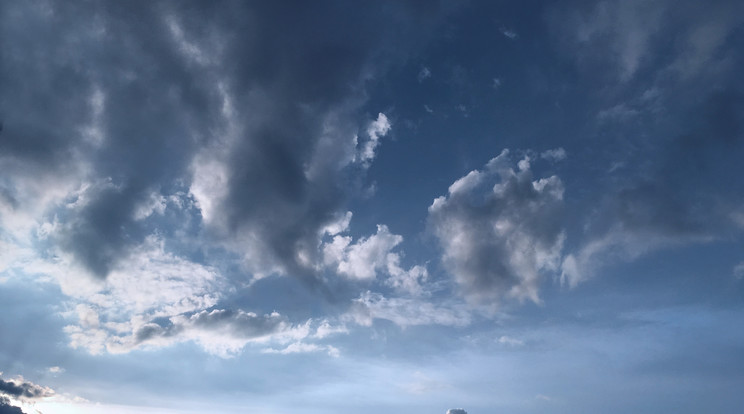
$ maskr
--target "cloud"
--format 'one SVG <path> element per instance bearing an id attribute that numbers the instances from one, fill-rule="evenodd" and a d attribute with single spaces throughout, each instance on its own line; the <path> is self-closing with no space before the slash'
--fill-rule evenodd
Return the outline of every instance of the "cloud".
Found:
<path id="1" fill-rule="evenodd" d="M 540 153 L 540 158 L 545 159 L 551 161 L 562 161 L 567 158 L 567 154 L 565 150 L 561 147 L 553 149 L 547 150 Z"/>
<path id="2" fill-rule="evenodd" d="M 741 157 L 744 146 L 744 118 L 740 115 L 744 104 L 744 94 L 733 90 L 725 92 L 719 91 L 711 93 L 691 110 L 694 115 L 695 123 L 685 125 L 686 131 L 665 143 L 662 151 L 652 153 L 649 166 L 636 177 L 626 177 L 617 187 L 608 189 L 596 207 L 587 215 L 581 245 L 566 256 L 562 264 L 562 282 L 573 287 L 596 274 L 603 267 L 612 263 L 632 261 L 650 252 L 660 249 L 689 244 L 709 242 L 724 237 L 737 223 L 738 199 L 731 196 L 731 184 L 719 178 L 729 174 L 725 167 Z"/>
<path id="3" fill-rule="evenodd" d="M 375 158 L 375 150 L 379 143 L 380 138 L 385 136 L 391 130 L 391 125 L 386 115 L 382 113 L 379 113 L 377 119 L 370 123 L 367 129 L 367 135 L 369 138 L 364 144 L 360 150 L 357 159 L 365 165 L 368 165 Z"/>
<path id="4" fill-rule="evenodd" d="M 340 275 L 352 280 L 365 281 L 371 281 L 377 279 L 379 274 L 387 275 L 385 283 L 400 293 L 416 295 L 424 294 L 422 284 L 428 279 L 428 271 L 424 266 L 415 265 L 407 270 L 401 267 L 402 253 L 392 252 L 403 240 L 402 236 L 391 233 L 386 225 L 378 225 L 376 234 L 360 239 L 353 243 L 351 236 L 337 235 L 330 241 L 322 244 L 323 260 L 324 265 Z"/>
<path id="5" fill-rule="evenodd" d="M 661 1 L 647 2 L 634 0 L 622 2 L 601 1 L 584 8 L 564 9 L 554 13 L 553 18 L 560 32 L 567 33 L 572 55 L 578 58 L 579 65 L 587 69 L 609 68 L 611 74 L 624 83 L 646 70 L 664 72 L 664 77 L 691 80 L 698 76 L 718 76 L 724 68 L 730 67 L 731 61 L 721 52 L 726 46 L 726 41 L 729 36 L 742 21 L 740 16 L 744 9 L 739 2 L 717 1 L 704 5 L 691 1 Z M 664 59 L 658 59 L 661 53 L 665 54 Z"/>
<path id="6" fill-rule="evenodd" d="M 340 235 L 349 225 L 348 200 L 362 192 L 364 177 L 393 123 L 383 112 L 367 119 L 367 84 L 410 50 L 439 17 L 404 5 L 387 7 L 336 4 L 286 8 L 268 4 L 203 4 L 198 6 L 101 4 L 91 9 L 78 4 L 52 4 L 42 7 L 20 4 L 4 6 L 0 18 L 0 80 L 13 100 L 0 102 L 3 127 L 0 148 L 0 269 L 2 280 L 19 275 L 58 284 L 66 298 L 63 312 L 71 345 L 93 353 L 120 352 L 192 339 L 213 352 L 229 354 L 251 341 L 297 334 L 306 328 L 270 314 L 251 314 L 240 304 L 221 305 L 236 289 L 268 275 L 290 275 L 325 293 L 323 238 Z M 368 278 L 364 263 L 386 274 L 393 289 L 413 292 L 427 275 L 424 267 L 401 268 L 401 253 L 391 252 L 401 237 L 385 231 L 351 244 L 334 265 L 348 278 Z M 233 309 L 229 322 L 199 322 L 224 308 Z M 393 32 L 378 30 L 392 19 L 400 23 Z M 210 341 L 210 336 L 225 339 L 225 345 Z M 289 31 L 276 22 L 293 22 Z M 341 15 L 347 23 L 338 27 Z"/>
<path id="7" fill-rule="evenodd" d="M 30 400 L 43 398 L 54 395 L 54 391 L 49 388 L 25 381 L 21 378 L 7 381 L 0 379 L 0 393 L 10 397 Z"/>
<path id="8" fill-rule="evenodd" d="M 514 31 L 505 27 L 501 27 L 501 33 L 507 38 L 511 40 L 515 40 L 518 38 L 518 34 Z"/>
<path id="9" fill-rule="evenodd" d="M 204 310 L 197 312 L 150 319 L 136 318 L 120 323 L 97 323 L 93 326 L 81 324 L 67 326 L 65 330 L 71 338 L 71 346 L 80 347 L 94 354 L 105 351 L 111 353 L 124 353 L 141 348 L 150 349 L 170 346 L 176 343 L 191 341 L 196 343 L 209 353 L 225 358 L 237 355 L 248 343 L 277 343 L 282 344 L 303 339 L 311 335 L 310 321 L 294 326 L 278 313 L 261 315 L 241 310 L 215 309 L 210 311 Z"/>
<path id="10" fill-rule="evenodd" d="M 430 78 L 432 75 L 431 70 L 427 67 L 422 67 L 417 76 L 417 79 L 419 83 L 423 82 L 426 79 Z"/>
<path id="11" fill-rule="evenodd" d="M 335 347 L 329 345 L 307 344 L 309 343 L 295 342 L 282 349 L 278 349 L 270 348 L 262 350 L 263 353 L 287 355 L 287 354 L 304 353 L 325 352 L 332 357 L 337 357 L 340 355 L 340 351 Z"/>
<path id="12" fill-rule="evenodd" d="M 561 29 L 570 32 L 574 57 L 578 57 L 581 63 L 589 66 L 607 64 L 613 65 L 614 73 L 622 82 L 632 78 L 647 58 L 654 33 L 660 30 L 664 7 L 664 2 L 655 2 L 631 1 L 620 3 L 603 1 L 593 4 L 590 10 L 573 9 L 570 13 L 563 10 L 554 17 L 562 23 Z"/>
<path id="13" fill-rule="evenodd" d="M 2 20 L 0 78 L 17 99 L 0 107 L 4 126 L 0 143 L 0 167 L 6 177 L 0 185 L 1 224 L 47 220 L 83 187 L 85 200 L 57 215 L 59 227 L 53 242 L 91 274 L 103 280 L 151 234 L 175 237 L 162 220 L 170 218 L 171 196 L 180 192 L 193 201 L 194 208 L 183 214 L 209 248 L 224 248 L 242 256 L 245 269 L 259 276 L 274 273 L 291 274 L 312 284 L 319 282 L 313 270 L 320 253 L 316 249 L 322 229 L 335 220 L 373 159 L 380 140 L 392 127 L 384 113 L 369 122 L 360 114 L 366 100 L 365 83 L 386 70 L 392 61 L 401 57 L 435 18 L 433 14 L 420 14 L 408 7 L 354 7 L 354 13 L 346 14 L 352 6 L 278 8 L 269 4 L 208 4 L 186 8 L 149 4 L 143 7 L 107 4 L 92 9 L 73 4 L 53 4 L 47 9 L 18 4 L 6 7 Z M 378 29 L 393 16 L 398 21 L 417 21 L 417 33 L 408 33 L 408 24 L 396 25 L 396 36 Z M 351 19 L 352 32 L 334 24 L 341 15 Z M 282 30 L 276 21 L 292 21 L 293 31 Z M 233 30 L 250 20 L 249 29 Z"/>
<path id="14" fill-rule="evenodd" d="M 12 405 L 10 399 L 4 396 L 0 396 L 0 414 L 24 414 L 20 407 Z"/>
<path id="15" fill-rule="evenodd" d="M 498 338 L 497 342 L 500 344 L 514 347 L 515 346 L 519 346 L 524 345 L 524 341 L 519 339 L 507 336 L 502 336 Z"/>
<path id="16" fill-rule="evenodd" d="M 716 218 L 711 215 L 704 214 L 678 191 L 660 183 L 640 182 L 633 186 L 621 189 L 604 199 L 598 214 L 591 216 L 586 225 L 587 236 L 583 244 L 578 250 L 566 255 L 562 265 L 561 281 L 571 287 L 592 276 L 602 267 L 610 263 L 632 261 L 645 254 L 658 249 L 695 242 L 704 242 L 713 239 Z"/>
<path id="17" fill-rule="evenodd" d="M 508 150 L 504 150 L 499 156 L 490 160 L 483 170 L 474 170 L 454 182 L 449 188 L 448 194 L 435 199 L 429 208 L 428 223 L 443 251 L 442 261 L 466 296 L 472 301 L 484 303 L 504 298 L 527 299 L 539 302 L 538 289 L 542 273 L 556 271 L 560 263 L 562 245 L 564 237 L 560 222 L 563 199 L 563 184 L 557 176 L 533 180 L 529 156 L 520 160 L 516 171 L 512 168 Z"/>
<path id="18" fill-rule="evenodd" d="M 733 274 L 736 279 L 740 280 L 744 279 L 744 262 L 742 262 L 733 267 Z"/>
<path id="19" fill-rule="evenodd" d="M 38 385 L 24 380 L 20 377 L 6 381 L 0 378 L 0 414 L 22 414 L 25 412 L 17 405 L 26 402 L 34 402 L 51 397 L 55 396 L 55 392 L 50 388 Z"/>
<path id="20" fill-rule="evenodd" d="M 461 408 L 452 408 L 454 409 L 449 409 L 446 414 L 468 414 L 466 413 L 468 412 Z"/>
<path id="21" fill-rule="evenodd" d="M 430 301 L 413 298 L 404 298 L 400 297 L 386 298 L 381 294 L 367 291 L 354 300 L 347 318 L 362 326 L 371 326 L 375 319 L 388 320 L 401 327 L 424 325 L 465 326 L 471 322 L 471 315 L 464 306 L 453 304 L 436 304 Z"/>

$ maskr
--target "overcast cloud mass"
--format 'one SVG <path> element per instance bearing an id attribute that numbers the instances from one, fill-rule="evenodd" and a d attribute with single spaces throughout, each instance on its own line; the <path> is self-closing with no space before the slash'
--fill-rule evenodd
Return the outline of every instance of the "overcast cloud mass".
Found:
<path id="1" fill-rule="evenodd" d="M 276 414 L 409 412 L 413 413 L 739 413 L 744 400 L 744 209 L 744 4 L 735 0 L 512 2 L 389 1 L 355 2 L 38 1 L 0 3 L 0 414 L 258 412 Z"/>

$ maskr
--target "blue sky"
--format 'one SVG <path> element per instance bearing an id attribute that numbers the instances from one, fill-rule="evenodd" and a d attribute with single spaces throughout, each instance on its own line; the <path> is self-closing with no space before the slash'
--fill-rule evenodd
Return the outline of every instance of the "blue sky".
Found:
<path id="1" fill-rule="evenodd" d="M 744 403 L 744 180 L 744 80 L 744 6 L 738 1 L 484 2 L 5 2 L 0 10 L 0 413 L 193 413 L 197 412 L 326 413 L 659 413 L 737 412 Z"/>

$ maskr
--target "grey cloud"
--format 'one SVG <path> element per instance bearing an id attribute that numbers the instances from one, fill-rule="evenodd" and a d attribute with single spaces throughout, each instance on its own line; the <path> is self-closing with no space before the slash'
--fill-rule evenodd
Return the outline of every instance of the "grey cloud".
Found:
<path id="1" fill-rule="evenodd" d="M 686 132 L 671 139 L 662 149 L 652 153 L 657 158 L 636 177 L 625 181 L 606 195 L 585 223 L 585 239 L 581 247 L 567 256 L 563 266 L 563 280 L 572 286 L 587 278 L 608 263 L 631 260 L 651 251 L 670 246 L 715 240 L 736 230 L 731 221 L 743 200 L 740 195 L 744 189 L 730 170 L 730 165 L 736 165 L 744 154 L 744 93 L 734 89 L 726 91 L 713 91 L 699 104 L 688 110 Z"/>
<path id="2" fill-rule="evenodd" d="M 10 400 L 6 397 L 0 395 L 0 414 L 24 414 L 22 410 L 18 407 L 10 404 Z"/>
<path id="3" fill-rule="evenodd" d="M 20 381 L 7 381 L 0 379 L 0 394 L 4 394 L 15 398 L 36 399 L 53 395 L 54 393 L 51 389 L 34 384 L 30 382 Z"/>
<path id="4" fill-rule="evenodd" d="M 366 121 L 360 110 L 365 100 L 364 83 L 400 56 L 420 37 L 400 30 L 424 29 L 436 20 L 436 14 L 404 3 L 353 5 L 344 2 L 300 3 L 287 7 L 271 3 L 251 4 L 239 2 L 188 3 L 177 2 L 89 3 L 70 2 L 45 5 L 2 4 L 0 32 L 0 80 L 3 85 L 0 112 L 5 127 L 0 138 L 0 165 L 12 181 L 2 194 L 23 190 L 12 180 L 17 177 L 38 177 L 43 173 L 68 176 L 84 184 L 109 178 L 114 186 L 89 192 L 89 203 L 59 215 L 64 221 L 55 241 L 97 276 L 103 277 L 153 229 L 134 219 L 135 208 L 154 191 L 168 195 L 189 185 L 202 159 L 214 159 L 224 170 L 226 194 L 212 202 L 225 232 L 211 226 L 209 236 L 221 241 L 236 240 L 230 247 L 246 253 L 247 260 L 265 261 L 269 270 L 308 275 L 313 270 L 297 257 L 313 251 L 320 229 L 334 219 L 350 193 L 348 175 L 360 174 L 360 167 L 348 166 L 346 150 L 329 156 L 317 153 L 324 148 L 349 148 Z M 408 39 L 409 45 L 392 44 L 392 39 Z M 245 246 L 246 239 L 256 241 L 256 246 Z M 413 20 L 417 24 L 389 24 Z"/>
<path id="5" fill-rule="evenodd" d="M 446 414 L 467 414 L 467 413 L 464 409 L 460 408 L 452 408 L 454 409 L 449 409 Z"/>
<path id="6" fill-rule="evenodd" d="M 503 298 L 529 299 L 539 301 L 537 289 L 543 272 L 557 270 L 563 238 L 560 221 L 562 208 L 563 185 L 557 176 L 534 180 L 528 158 L 521 160 L 517 172 L 512 167 L 507 150 L 490 161 L 483 170 L 474 170 L 451 185 L 447 195 L 435 199 L 429 210 L 428 223 L 443 249 L 443 262 L 468 297 L 479 302 L 491 302 Z"/>
<path id="7" fill-rule="evenodd" d="M 220 331 L 230 338 L 250 339 L 269 335 L 277 332 L 287 326 L 284 318 L 275 313 L 261 316 L 250 312 L 227 310 L 216 310 L 208 311 L 204 310 L 190 316 L 180 315 L 163 321 L 151 322 L 141 326 L 134 332 L 135 346 L 149 341 L 172 338 L 177 340 L 179 336 L 188 336 L 190 331 Z"/>
<path id="8" fill-rule="evenodd" d="M 674 77 L 689 80 L 697 76 L 717 77 L 727 61 L 719 53 L 730 35 L 742 22 L 742 12 L 744 8 L 739 1 L 721 0 L 711 1 L 704 4 L 693 1 L 643 1 L 634 0 L 621 2 L 604 1 L 583 3 L 577 2 L 578 8 L 563 7 L 553 12 L 551 17 L 560 37 L 565 41 L 566 51 L 576 58 L 577 63 L 590 76 L 611 76 L 624 83 L 641 76 L 648 71 L 665 70 L 664 78 Z"/>

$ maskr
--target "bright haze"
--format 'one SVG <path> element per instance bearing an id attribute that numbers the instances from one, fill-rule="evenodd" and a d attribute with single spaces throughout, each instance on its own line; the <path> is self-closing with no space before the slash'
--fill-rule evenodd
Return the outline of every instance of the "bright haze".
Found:
<path id="1" fill-rule="evenodd" d="M 0 413 L 222 413 L 513 413 L 739 413 L 744 404 L 744 67 L 744 3 L 740 1 L 647 0 L 611 1 L 32 1 L 0 3 Z"/>

